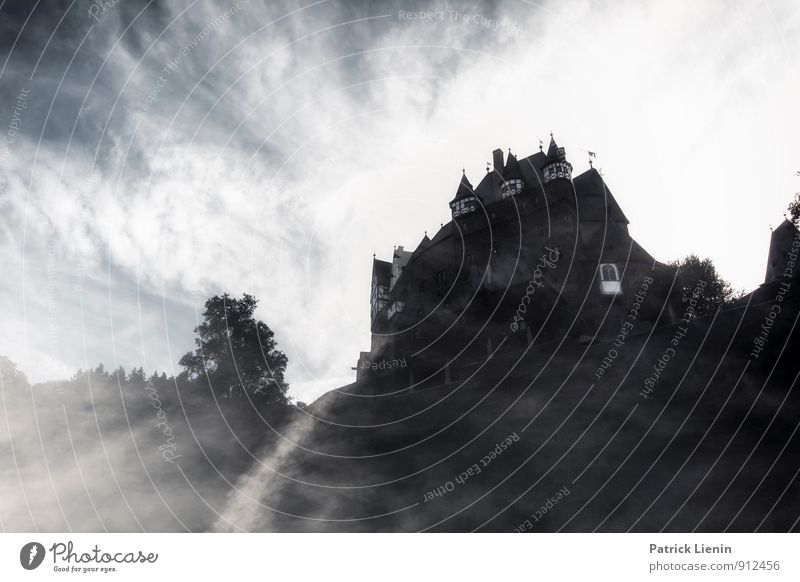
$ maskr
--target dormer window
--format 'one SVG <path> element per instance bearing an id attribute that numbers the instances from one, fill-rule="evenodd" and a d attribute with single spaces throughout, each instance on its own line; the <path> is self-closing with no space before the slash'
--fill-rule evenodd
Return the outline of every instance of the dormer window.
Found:
<path id="1" fill-rule="evenodd" d="M 521 179 L 511 179 L 503 183 L 501 187 L 501 197 L 505 198 L 513 196 L 522 191 L 523 187 L 523 183 Z"/>
<path id="2" fill-rule="evenodd" d="M 601 293 L 605 295 L 616 295 L 622 293 L 621 284 L 618 270 L 616 264 L 606 263 L 599 266 L 600 277 Z"/>
<path id="3" fill-rule="evenodd" d="M 467 196 L 451 203 L 452 214 L 453 218 L 473 212 L 477 209 L 477 200 L 475 196 Z"/>

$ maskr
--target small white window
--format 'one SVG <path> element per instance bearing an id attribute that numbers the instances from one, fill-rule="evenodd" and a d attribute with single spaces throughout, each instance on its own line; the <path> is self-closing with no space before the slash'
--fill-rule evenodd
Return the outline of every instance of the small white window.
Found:
<path id="1" fill-rule="evenodd" d="M 605 295 L 614 295 L 622 293 L 621 284 L 618 270 L 616 264 L 601 264 L 599 269 L 600 271 L 600 275 L 601 293 Z"/>

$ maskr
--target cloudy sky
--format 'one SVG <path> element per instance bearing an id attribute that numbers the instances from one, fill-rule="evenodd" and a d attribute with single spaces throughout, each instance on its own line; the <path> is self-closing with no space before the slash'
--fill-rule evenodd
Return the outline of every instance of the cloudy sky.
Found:
<path id="1" fill-rule="evenodd" d="M 349 367 L 369 344 L 369 281 L 372 253 L 388 259 L 395 243 L 412 248 L 444 221 L 463 166 L 476 184 L 494 147 L 528 156 L 552 131 L 579 173 L 589 167 L 585 150 L 597 152 L 597 164 L 630 220 L 632 233 L 658 260 L 672 260 L 693 252 L 710 257 L 735 287 L 751 289 L 763 279 L 769 234 L 800 185 L 799 97 L 800 7 L 796 1 L 507 1 L 502 3 L 205 1 L 171 2 L 66 0 L 61 2 L 0 2 L 0 212 L 2 227 L 0 352 L 14 360 L 33 382 L 62 377 L 98 362 L 176 372 L 179 356 L 192 348 L 192 329 L 205 297 L 217 292 L 251 293 L 261 300 L 258 315 L 272 327 L 289 359 L 288 377 L 294 397 L 305 401 L 355 378 Z"/>

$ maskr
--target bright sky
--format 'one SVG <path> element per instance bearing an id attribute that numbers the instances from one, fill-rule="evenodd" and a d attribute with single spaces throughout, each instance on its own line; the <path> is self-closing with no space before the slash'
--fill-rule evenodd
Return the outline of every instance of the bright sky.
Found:
<path id="1" fill-rule="evenodd" d="M 762 281 L 770 232 L 800 184 L 800 121 L 796 110 L 800 97 L 800 5 L 795 1 L 703 1 L 531 2 L 424 4 L 433 13 L 419 19 L 413 2 L 336 3 L 324 1 L 304 4 L 202 2 L 144 8 L 146 3 L 122 2 L 91 18 L 83 4 L 64 15 L 46 6 L 29 17 L 30 5 L 0 9 L 0 32 L 5 64 L 0 72 L 0 209 L 3 217 L 0 348 L 35 381 L 63 377 L 98 363 L 176 372 L 179 356 L 192 348 L 192 328 L 204 298 L 216 292 L 251 293 L 261 300 L 258 316 L 271 326 L 290 361 L 288 375 L 294 397 L 306 401 L 355 378 L 349 367 L 369 344 L 369 283 L 372 253 L 389 259 L 394 243 L 410 249 L 444 222 L 463 166 L 476 185 L 497 146 L 526 157 L 553 131 L 578 173 L 587 169 L 589 149 L 631 223 L 630 232 L 656 258 L 667 262 L 692 252 L 710 257 L 735 287 L 751 289 Z"/>

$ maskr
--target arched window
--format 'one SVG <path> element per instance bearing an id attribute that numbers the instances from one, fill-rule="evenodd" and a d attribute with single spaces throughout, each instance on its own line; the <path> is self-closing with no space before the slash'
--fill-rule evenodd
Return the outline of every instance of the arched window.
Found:
<path id="1" fill-rule="evenodd" d="M 614 264 L 601 264 L 601 279 L 604 281 L 619 281 L 619 277 L 616 265 Z"/>
<path id="2" fill-rule="evenodd" d="M 607 295 L 622 294 L 620 277 L 616 264 L 606 263 L 608 264 L 601 264 L 599 268 L 600 275 L 601 293 Z"/>

